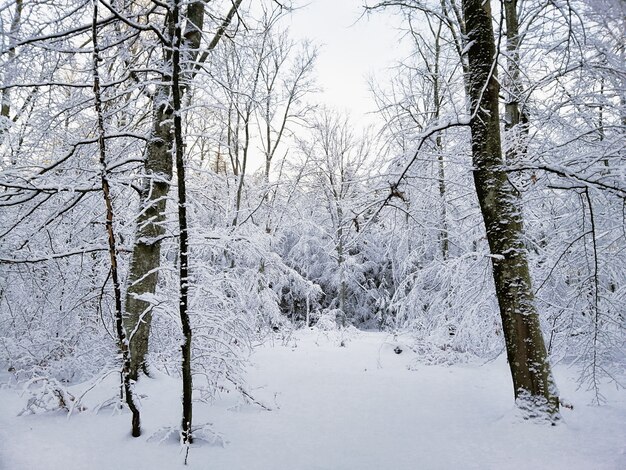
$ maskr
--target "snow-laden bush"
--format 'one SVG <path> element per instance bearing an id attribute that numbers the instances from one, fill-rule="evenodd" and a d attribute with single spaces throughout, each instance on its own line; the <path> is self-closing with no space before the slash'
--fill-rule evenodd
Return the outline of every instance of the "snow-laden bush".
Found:
<path id="1" fill-rule="evenodd" d="M 4 265 L 0 274 L 0 363 L 13 369 L 18 381 L 24 381 L 36 376 L 46 376 L 64 383 L 81 381 L 90 378 L 114 359 L 116 347 L 111 333 L 113 324 L 111 319 L 112 297 L 109 288 L 103 284 L 107 276 L 105 261 L 101 255 L 85 255 L 77 257 L 46 261 L 32 265 Z"/>
<path id="2" fill-rule="evenodd" d="M 359 330 L 352 325 L 342 326 L 342 318 L 344 314 L 341 310 L 335 309 L 325 309 L 317 315 L 317 321 L 311 329 L 317 336 L 317 343 L 319 344 L 322 338 L 326 340 L 330 344 L 342 347 L 346 347 L 350 341 L 359 335 Z"/>
<path id="3" fill-rule="evenodd" d="M 344 314 L 341 310 L 335 309 L 328 310 L 324 310 L 319 316 L 316 323 L 314 328 L 320 331 L 326 332 L 331 331 L 337 330 L 339 326 L 337 322 L 338 316 L 344 316 Z"/>
<path id="4" fill-rule="evenodd" d="M 18 415 L 33 414 L 37 414 L 46 412 L 61 411 L 68 413 L 75 410 L 82 411 L 85 409 L 77 400 L 75 396 L 68 391 L 66 387 L 54 378 L 46 377 L 33 377 L 24 383 L 23 387 L 24 393 L 28 395 L 26 406 Z"/>

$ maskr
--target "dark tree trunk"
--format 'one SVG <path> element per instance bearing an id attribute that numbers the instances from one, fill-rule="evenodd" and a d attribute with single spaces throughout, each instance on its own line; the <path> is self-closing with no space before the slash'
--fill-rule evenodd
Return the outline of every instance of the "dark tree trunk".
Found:
<path id="1" fill-rule="evenodd" d="M 179 17 L 180 13 L 179 0 L 174 0 L 169 28 L 173 44 L 172 63 L 172 96 L 174 115 L 174 144 L 176 169 L 177 173 L 179 237 L 179 278 L 180 286 L 179 311 L 184 337 L 184 341 L 181 347 L 182 359 L 183 396 L 182 400 L 183 410 L 181 433 L 183 444 L 190 444 L 192 440 L 192 391 L 191 352 L 192 332 L 189 319 L 188 302 L 189 279 L 188 264 L 188 227 L 186 207 L 186 188 L 184 158 L 184 145 L 182 131 L 181 106 L 182 91 L 180 57 L 180 50 L 183 44 Z"/>
<path id="2" fill-rule="evenodd" d="M 123 324 L 122 297 L 119 279 L 115 233 L 113 226 L 114 214 L 106 163 L 106 144 L 104 119 L 102 109 L 102 104 L 98 66 L 100 60 L 97 29 L 98 9 L 98 3 L 94 1 L 92 31 L 93 53 L 93 85 L 95 110 L 97 115 L 99 155 L 101 170 L 101 184 L 106 210 L 106 227 L 110 260 L 111 276 L 114 290 L 115 308 L 116 331 L 122 358 L 122 383 L 123 395 L 132 415 L 132 422 L 131 433 L 133 437 L 139 437 L 141 433 L 140 424 L 140 413 L 134 401 L 130 371 L 130 354 L 127 334 Z"/>
<path id="3" fill-rule="evenodd" d="M 519 196 L 502 169 L 503 161 L 500 136 L 498 103 L 499 87 L 495 74 L 495 44 L 489 0 L 463 0 L 463 11 L 470 44 L 468 55 L 469 73 L 466 77 L 473 115 L 470 122 L 475 185 L 483 217 L 492 259 L 494 280 L 516 400 L 519 407 L 528 412 L 527 416 L 548 416 L 555 419 L 558 415 L 559 403 L 556 388 L 553 382 L 539 321 L 535 307 L 526 251 L 522 238 L 523 231 L 522 212 Z"/>

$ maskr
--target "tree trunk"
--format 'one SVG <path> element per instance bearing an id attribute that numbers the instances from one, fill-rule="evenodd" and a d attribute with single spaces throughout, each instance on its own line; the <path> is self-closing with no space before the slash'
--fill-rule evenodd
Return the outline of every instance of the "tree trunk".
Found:
<path id="1" fill-rule="evenodd" d="M 505 128 L 509 130 L 520 123 L 520 109 L 519 104 L 521 89 L 519 80 L 520 76 L 519 63 L 519 27 L 517 15 L 517 8 L 518 0 L 505 0 L 503 3 L 505 13 L 507 46 L 507 78 L 506 83 L 508 84 L 507 97 L 505 105 Z"/>
<path id="2" fill-rule="evenodd" d="M 147 294 L 154 294 L 158 280 L 158 271 L 160 267 L 161 242 L 165 233 L 164 226 L 166 201 L 170 186 L 174 154 L 173 109 L 171 90 L 172 77 L 165 71 L 153 99 L 153 126 L 151 138 L 146 148 L 145 175 L 143 187 L 140 197 L 140 212 L 138 217 L 128 279 L 128 285 L 125 304 L 126 314 L 124 323 L 126 330 L 130 332 L 130 350 L 131 356 L 130 375 L 132 379 L 137 380 L 140 370 L 147 372 L 146 357 L 148 350 L 150 329 L 152 317 L 152 304 L 148 301 L 137 297 Z M 185 51 L 190 55 L 186 59 L 193 65 L 186 75 L 187 81 L 180 85 L 181 98 L 200 65 L 205 61 L 210 51 L 215 48 L 234 16 L 242 0 L 236 0 L 202 56 L 197 59 L 201 38 L 204 16 L 205 1 L 196 1 L 189 4 L 186 12 L 187 26 L 185 36 Z M 164 64 L 170 64 L 172 57 L 171 50 L 164 45 Z"/>
<path id="3" fill-rule="evenodd" d="M 528 116 L 524 112 L 520 102 L 522 98 L 523 90 L 521 82 L 520 59 L 519 47 L 521 39 L 519 35 L 519 22 L 517 12 L 518 0 L 507 0 L 503 2 L 506 22 L 507 54 L 507 78 L 505 82 L 507 86 L 506 94 L 504 127 L 510 139 L 514 140 L 514 145 L 510 146 L 506 156 L 507 163 L 517 163 L 526 152 L 526 139 L 528 131 Z"/>
<path id="4" fill-rule="evenodd" d="M 470 124 L 475 185 L 483 217 L 492 258 L 493 274 L 517 405 L 530 417 L 539 416 L 554 418 L 558 417 L 559 401 L 553 381 L 534 300 L 526 252 L 522 238 L 523 230 L 521 202 L 517 193 L 502 168 L 503 162 L 500 136 L 498 103 L 499 87 L 495 74 L 495 45 L 489 0 L 463 0 L 463 10 L 470 43 L 468 50 L 469 73 L 466 77 L 473 112 Z"/>
<path id="5" fill-rule="evenodd" d="M 133 437 L 139 437 L 141 433 L 140 422 L 140 413 L 134 401 L 130 371 L 130 357 L 128 337 L 123 324 L 122 295 L 119 279 L 116 242 L 115 234 L 113 225 L 114 215 L 106 161 L 106 147 L 104 117 L 102 105 L 98 65 L 100 61 L 97 30 L 98 8 L 98 2 L 94 2 L 93 11 L 92 33 L 93 53 L 93 80 L 94 102 L 98 125 L 98 135 L 99 157 L 101 169 L 101 184 L 106 210 L 106 227 L 110 260 L 111 275 L 114 291 L 116 330 L 118 342 L 122 358 L 122 391 L 132 416 L 131 427 L 131 433 Z"/>
<path id="6" fill-rule="evenodd" d="M 447 223 L 446 194 L 445 165 L 443 151 L 443 139 L 441 133 L 438 133 L 435 139 L 435 144 L 438 155 L 437 157 L 438 163 L 438 180 L 441 208 L 441 221 L 442 227 L 439 234 L 442 256 L 444 261 L 448 259 L 449 249 L 449 237 Z M 441 51 L 441 35 L 443 22 L 439 21 L 438 27 L 435 36 L 435 55 L 433 67 L 433 95 L 434 113 L 433 117 L 437 122 L 440 117 L 441 107 L 440 84 L 440 68 L 439 64 Z"/>
<path id="7" fill-rule="evenodd" d="M 345 266 L 345 256 L 343 216 L 343 211 L 341 206 L 342 200 L 335 200 L 337 215 L 337 249 L 338 265 L 340 282 L 338 296 L 338 308 L 341 312 L 340 316 L 338 319 L 340 326 L 345 328 L 347 324 L 347 310 L 346 312 L 347 288 Z"/>
<path id="8" fill-rule="evenodd" d="M 182 396 L 183 413 L 181 427 L 181 436 L 183 444 L 188 445 L 193 441 L 192 432 L 192 393 L 191 352 L 192 333 L 190 322 L 188 307 L 189 275 L 188 268 L 189 263 L 188 226 L 186 208 L 186 188 L 184 158 L 184 145 L 182 131 L 181 107 L 182 87 L 179 81 L 182 74 L 180 63 L 180 51 L 182 44 L 182 33 L 179 19 L 180 13 L 179 0 L 175 0 L 171 13 L 171 19 L 169 27 L 173 44 L 172 63 L 172 101 L 174 113 L 174 145 L 177 176 L 179 236 L 179 280 L 180 284 L 179 303 L 179 312 L 185 341 L 181 344 L 182 362 L 183 398 Z"/>
<path id="9" fill-rule="evenodd" d="M 8 57 L 9 59 L 9 63 L 14 60 L 16 54 L 14 46 L 17 40 L 21 25 L 21 18 L 23 7 L 23 0 L 16 0 L 15 5 L 15 11 L 10 28 L 9 47 Z M 0 145 L 3 141 L 4 135 L 8 130 L 10 126 L 11 101 L 9 88 L 5 88 L 2 92 L 0 103 Z M 12 81 L 5 76 L 5 85 L 9 84 Z"/>
<path id="10" fill-rule="evenodd" d="M 125 306 L 125 329 L 130 332 L 131 366 L 131 377 L 136 381 L 140 370 L 147 372 L 145 360 L 148 350 L 148 342 L 152 317 L 152 304 L 148 301 L 137 297 L 141 295 L 154 294 L 158 279 L 158 270 L 160 266 L 161 242 L 165 232 L 164 226 L 166 201 L 172 176 L 172 108 L 169 102 L 169 85 L 162 84 L 156 93 L 154 103 L 152 136 L 147 146 L 144 184 L 140 198 L 141 211 L 138 217 L 133 250 L 131 260 Z M 172 78 L 163 76 L 163 82 L 167 83 Z"/>

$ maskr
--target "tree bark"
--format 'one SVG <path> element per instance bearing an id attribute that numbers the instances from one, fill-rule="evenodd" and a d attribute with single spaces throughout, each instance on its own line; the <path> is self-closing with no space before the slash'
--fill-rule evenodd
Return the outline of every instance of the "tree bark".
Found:
<path id="1" fill-rule="evenodd" d="M 144 185 L 140 197 L 141 211 L 137 219 L 137 224 L 128 280 L 125 308 L 125 328 L 130 332 L 131 366 L 131 377 L 137 381 L 140 369 L 147 373 L 145 361 L 148 350 L 148 344 L 152 315 L 152 304 L 147 300 L 138 297 L 147 294 L 154 294 L 158 279 L 158 270 L 160 266 L 161 242 L 165 232 L 164 226 L 166 201 L 172 176 L 172 108 L 169 102 L 169 86 L 162 84 L 158 89 L 154 100 L 152 137 L 147 146 L 146 153 Z M 165 76 L 162 79 L 164 83 L 172 78 Z"/>
<path id="2" fill-rule="evenodd" d="M 15 12 L 11 24 L 9 42 L 9 53 L 8 51 L 9 62 L 14 60 L 16 54 L 14 46 L 17 40 L 21 25 L 21 18 L 23 7 L 23 0 L 16 0 L 15 5 Z M 10 89 L 8 87 L 2 91 L 2 95 L 0 101 L 0 116 L 5 119 L 0 119 L 0 145 L 3 141 L 4 135 L 8 130 L 10 125 L 11 102 L 10 93 Z M 6 82 L 11 82 L 5 78 Z"/>
<path id="3" fill-rule="evenodd" d="M 338 307 L 341 312 L 340 316 L 338 320 L 340 326 L 345 328 L 347 325 L 347 308 L 346 304 L 347 296 L 347 285 L 346 280 L 345 257 L 344 222 L 343 210 L 341 206 L 343 201 L 336 197 L 336 193 L 334 202 L 336 206 L 337 220 L 337 254 L 340 282 L 338 296 Z"/>
<path id="4" fill-rule="evenodd" d="M 523 108 L 520 102 L 522 98 L 523 90 L 521 82 L 520 57 L 519 51 L 521 39 L 519 35 L 519 23 L 517 11 L 518 5 L 518 0 L 504 0 L 503 5 L 506 25 L 507 53 L 506 68 L 507 70 L 505 112 L 504 126 L 505 130 L 514 141 L 507 152 L 506 159 L 507 163 L 517 163 L 526 152 L 526 145 L 523 141 L 528 131 L 528 116 L 523 112 Z"/>
<path id="5" fill-rule="evenodd" d="M 154 294 L 157 286 L 161 254 L 161 242 L 164 236 L 165 208 L 173 172 L 174 139 L 173 126 L 173 107 L 171 89 L 172 78 L 170 73 L 165 71 L 153 99 L 153 122 L 152 135 L 146 149 L 145 172 L 143 187 L 140 197 L 140 211 L 135 232 L 135 239 L 131 259 L 125 305 L 126 314 L 124 320 L 125 329 L 130 332 L 130 348 L 131 356 L 130 377 L 137 381 L 140 369 L 147 373 L 146 357 L 149 346 L 149 337 L 152 318 L 152 304 L 142 296 Z M 234 16 L 242 0 L 237 0 L 233 4 L 228 14 L 202 56 L 197 60 L 202 35 L 205 1 L 197 1 L 190 3 L 186 11 L 187 27 L 185 35 L 185 49 L 189 55 L 188 60 L 194 64 L 187 75 L 187 81 L 181 85 L 180 91 L 182 95 L 197 72 L 201 63 L 205 61 L 210 51 L 215 48 Z M 168 46 L 164 45 L 164 64 L 171 64 L 172 52 Z"/>
<path id="6" fill-rule="evenodd" d="M 491 255 L 496 293 L 501 315 L 508 360 L 512 376 L 516 403 L 529 417 L 540 416 L 554 419 L 558 417 L 559 403 L 556 388 L 553 381 L 538 317 L 535 306 L 526 252 L 522 238 L 523 232 L 522 210 L 519 196 L 502 169 L 503 161 L 500 136 L 498 103 L 499 87 L 495 74 L 496 49 L 489 1 L 479 0 L 463 0 L 463 11 L 469 38 L 468 58 L 469 72 L 466 79 L 473 112 L 470 122 L 474 181 L 486 230 Z"/>
<path id="7" fill-rule="evenodd" d="M 439 234 L 442 256 L 444 261 L 448 259 L 449 251 L 449 237 L 447 219 L 446 196 L 446 181 L 444 157 L 443 150 L 444 150 L 442 134 L 441 132 L 436 135 L 435 144 L 437 152 L 438 168 L 438 184 L 440 196 L 441 212 L 441 220 L 442 228 Z M 434 113 L 433 117 L 437 122 L 440 118 L 441 108 L 440 83 L 440 72 L 441 36 L 443 23 L 440 19 L 435 36 L 435 54 L 433 68 L 433 95 Z"/>
<path id="8" fill-rule="evenodd" d="M 182 362 L 183 398 L 182 396 L 183 413 L 181 427 L 181 433 L 182 443 L 186 445 L 192 443 L 192 393 L 191 352 L 192 333 L 188 309 L 189 274 L 188 269 L 189 260 L 188 229 L 186 206 L 186 188 L 184 158 L 184 145 L 182 131 L 181 102 L 182 94 L 181 78 L 180 51 L 183 42 L 179 18 L 180 14 L 179 0 L 175 0 L 171 12 L 171 19 L 169 27 L 173 44 L 172 63 L 172 98 L 174 121 L 174 148 L 177 176 L 179 236 L 179 280 L 180 284 L 179 303 L 179 312 L 185 341 L 181 344 Z"/>
<path id="9" fill-rule="evenodd" d="M 520 113 L 519 104 L 521 89 L 519 81 L 520 74 L 519 65 L 519 25 L 517 15 L 517 10 L 518 0 L 504 0 L 503 5 L 505 15 L 507 46 L 507 81 L 508 85 L 507 98 L 505 105 L 505 128 L 508 130 L 520 123 Z"/>
<path id="10" fill-rule="evenodd" d="M 121 369 L 123 395 L 132 415 L 131 428 L 132 437 L 139 437 L 141 433 L 140 422 L 140 413 L 134 401 L 130 371 L 130 355 L 128 338 L 123 323 L 122 298 L 118 269 L 116 241 L 113 225 L 114 215 L 106 162 L 106 146 L 104 117 L 103 113 L 98 65 L 100 61 L 97 30 L 98 8 L 98 2 L 93 2 L 93 13 L 92 34 L 93 50 L 93 79 L 94 105 L 97 116 L 98 128 L 98 135 L 99 157 L 101 169 L 101 184 L 106 210 L 106 227 L 108 242 L 108 249 L 110 257 L 110 266 L 114 292 L 116 329 L 117 337 L 122 359 L 122 371 Z"/>

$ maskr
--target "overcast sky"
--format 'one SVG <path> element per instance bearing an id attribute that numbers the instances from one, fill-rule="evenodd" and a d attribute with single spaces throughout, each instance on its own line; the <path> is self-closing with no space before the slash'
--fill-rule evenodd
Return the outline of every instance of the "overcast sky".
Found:
<path id="1" fill-rule="evenodd" d="M 397 20 L 387 14 L 377 13 L 361 17 L 363 10 L 363 0 L 309 0 L 307 5 L 292 14 L 291 34 L 297 39 L 308 38 L 321 47 L 317 67 L 318 84 L 324 89 L 319 100 L 340 109 L 348 110 L 356 121 L 365 122 L 370 121 L 363 115 L 375 109 L 375 105 L 370 95 L 366 78 L 374 73 L 384 79 L 384 69 L 392 65 L 404 55 L 399 46 L 400 33 L 396 29 Z"/>

